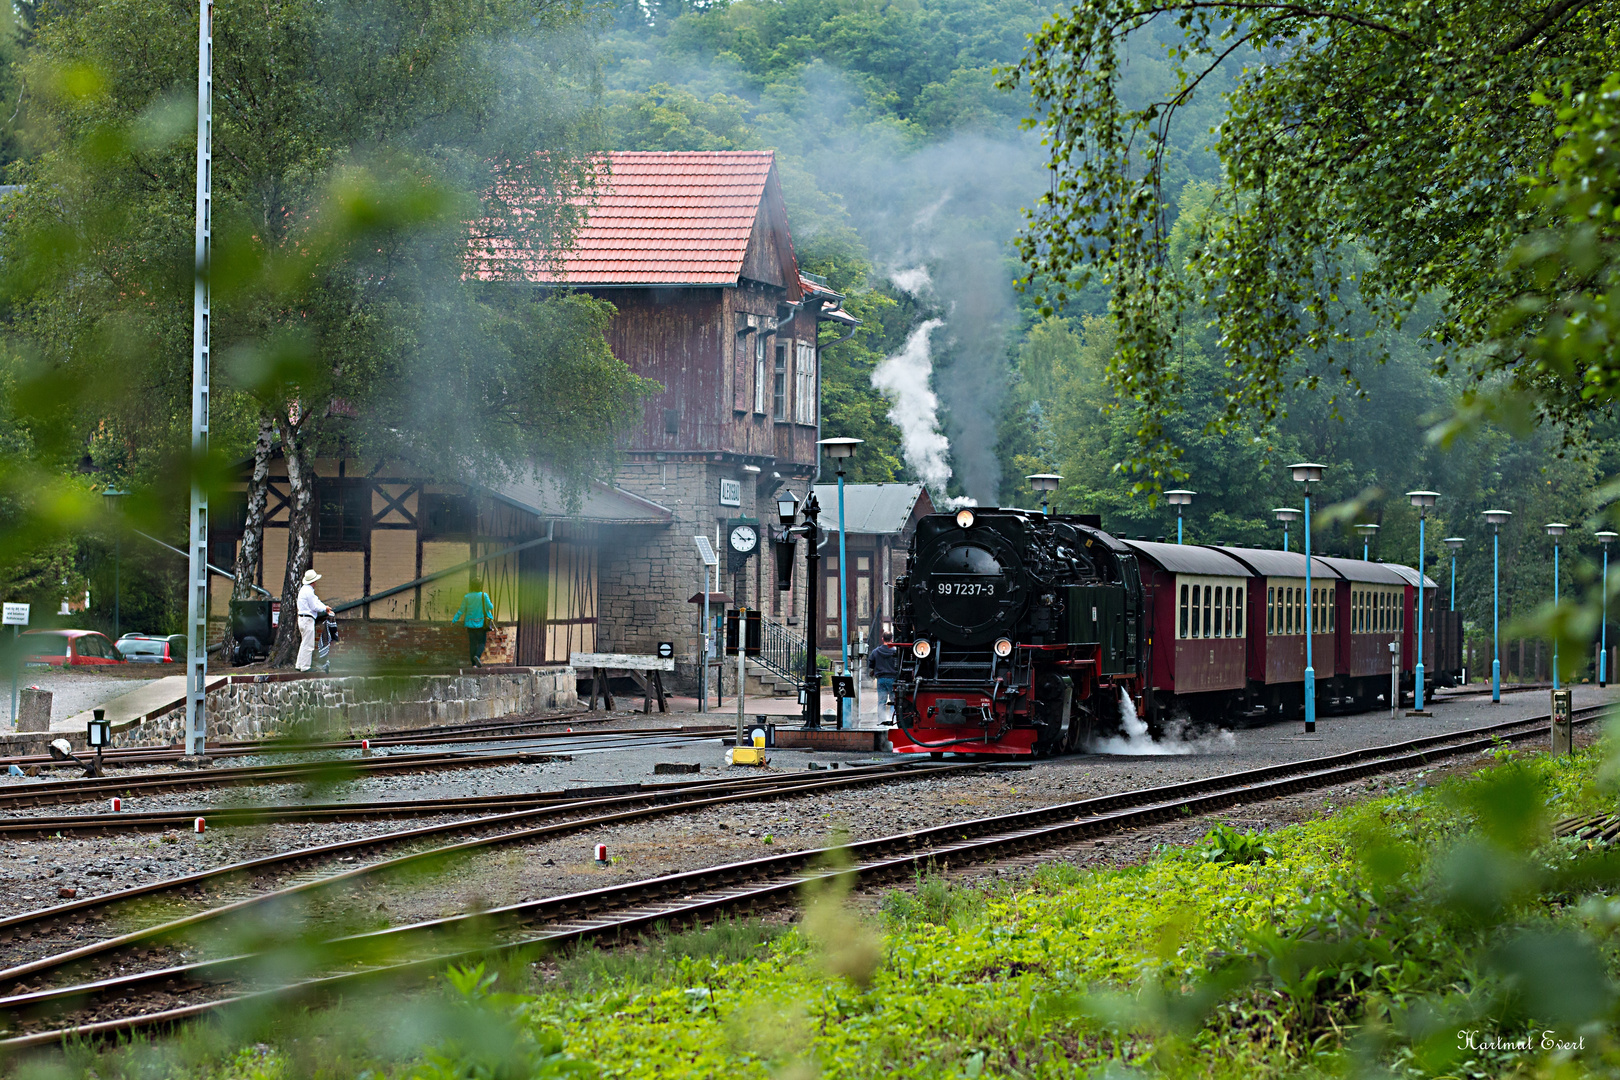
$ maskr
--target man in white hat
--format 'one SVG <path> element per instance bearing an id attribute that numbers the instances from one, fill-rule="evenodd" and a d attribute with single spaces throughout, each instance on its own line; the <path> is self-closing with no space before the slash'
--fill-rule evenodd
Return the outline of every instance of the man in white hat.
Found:
<path id="1" fill-rule="evenodd" d="M 323 613 L 329 618 L 335 617 L 335 613 L 320 600 L 312 585 L 323 577 L 311 568 L 304 573 L 297 601 L 297 617 L 301 640 L 295 666 L 298 671 L 309 671 L 312 666 L 316 640 L 316 620 Z"/>

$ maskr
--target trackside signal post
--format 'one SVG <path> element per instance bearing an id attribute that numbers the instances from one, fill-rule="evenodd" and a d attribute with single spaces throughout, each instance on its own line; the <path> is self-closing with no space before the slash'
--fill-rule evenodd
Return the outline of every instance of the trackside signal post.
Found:
<path id="1" fill-rule="evenodd" d="M 745 672 L 746 656 L 760 656 L 762 649 L 762 611 L 740 608 L 726 613 L 725 643 L 726 654 L 737 656 L 737 722 L 735 747 L 745 746 L 746 732 L 745 699 Z"/>
<path id="2" fill-rule="evenodd" d="M 1572 726 L 1572 688 L 1552 689 L 1551 728 L 1551 752 L 1555 754 L 1571 754 L 1573 747 Z"/>
<path id="3" fill-rule="evenodd" d="M 817 730 L 820 726 L 820 679 L 815 641 L 819 620 L 817 597 L 819 589 L 819 503 L 812 489 L 801 505 L 789 489 L 778 496 L 778 516 L 783 529 L 784 544 L 792 543 L 795 538 L 803 536 L 807 542 L 806 565 L 807 569 L 805 669 L 800 687 L 800 701 L 804 730 Z M 795 524 L 802 509 L 804 524 Z"/>

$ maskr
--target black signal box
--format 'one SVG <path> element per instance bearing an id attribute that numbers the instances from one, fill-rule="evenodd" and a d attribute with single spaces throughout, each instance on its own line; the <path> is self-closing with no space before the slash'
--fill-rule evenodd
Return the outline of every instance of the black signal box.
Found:
<path id="1" fill-rule="evenodd" d="M 748 609 L 733 609 L 727 611 L 725 626 L 725 655 L 736 656 L 739 650 L 739 623 L 742 629 L 741 641 L 742 653 L 747 656 L 759 656 L 762 651 L 762 611 Z"/>
<path id="2" fill-rule="evenodd" d="M 836 699 L 847 699 L 852 700 L 856 698 L 855 679 L 853 675 L 833 675 L 831 679 L 833 694 Z"/>

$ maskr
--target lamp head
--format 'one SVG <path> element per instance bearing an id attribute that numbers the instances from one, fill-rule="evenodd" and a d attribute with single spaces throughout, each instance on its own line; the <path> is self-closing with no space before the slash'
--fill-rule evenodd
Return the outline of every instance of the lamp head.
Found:
<path id="1" fill-rule="evenodd" d="M 1175 489 L 1164 492 L 1167 502 L 1171 505 L 1185 505 L 1190 504 L 1196 492 L 1184 489 Z"/>
<path id="2" fill-rule="evenodd" d="M 1563 523 L 1554 522 L 1552 523 L 1547 523 L 1544 528 L 1548 536 L 1556 538 L 1565 534 L 1569 527 L 1567 524 Z"/>
<path id="3" fill-rule="evenodd" d="M 1294 481 L 1307 483 L 1321 481 L 1325 467 L 1318 463 L 1302 462 L 1289 465 Z"/>
<path id="4" fill-rule="evenodd" d="M 778 513 L 780 523 L 785 526 L 792 526 L 797 518 L 799 501 L 791 489 L 785 489 L 777 496 Z"/>
<path id="5" fill-rule="evenodd" d="M 1512 515 L 1512 512 L 1498 509 L 1484 511 L 1483 514 L 1488 524 L 1499 527 L 1508 522 Z"/>
<path id="6" fill-rule="evenodd" d="M 1047 474 L 1032 474 L 1026 477 L 1034 490 L 1041 492 L 1049 492 L 1057 490 L 1063 478 L 1060 474 L 1045 473 Z"/>
<path id="7" fill-rule="evenodd" d="M 1606 547 L 1613 540 L 1620 536 L 1620 533 L 1608 530 L 1603 530 L 1594 534 L 1597 539 Z"/>
<path id="8" fill-rule="evenodd" d="M 825 449 L 828 456 L 836 460 L 840 460 L 853 457 L 856 447 L 864 442 L 864 440 L 850 437 L 840 437 L 820 440 L 817 444 Z"/>
<path id="9" fill-rule="evenodd" d="M 1454 551 L 1458 550 L 1465 545 L 1467 539 L 1460 537 L 1447 537 L 1441 541 Z"/>
<path id="10" fill-rule="evenodd" d="M 1300 519 L 1303 512 L 1296 508 L 1280 507 L 1272 509 L 1277 520 L 1285 524 L 1291 523 Z"/>
<path id="11" fill-rule="evenodd" d="M 1355 529 L 1365 537 L 1370 538 L 1378 533 L 1381 527 L 1380 525 L 1373 523 L 1362 523 L 1354 526 Z"/>
<path id="12" fill-rule="evenodd" d="M 1406 492 L 1411 505 L 1421 510 L 1425 510 L 1434 506 L 1438 497 L 1438 492 L 1423 490 Z"/>

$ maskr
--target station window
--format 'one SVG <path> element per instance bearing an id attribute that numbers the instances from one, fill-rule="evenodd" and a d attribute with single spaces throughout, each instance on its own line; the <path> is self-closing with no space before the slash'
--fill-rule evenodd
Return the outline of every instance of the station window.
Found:
<path id="1" fill-rule="evenodd" d="M 1182 584 L 1180 588 L 1179 633 L 1180 638 L 1187 638 L 1189 626 L 1189 588 L 1188 584 Z"/>
<path id="2" fill-rule="evenodd" d="M 775 347 L 772 389 L 772 420 L 784 422 L 788 420 L 788 371 L 787 362 L 788 352 L 786 343 L 778 342 Z"/>

